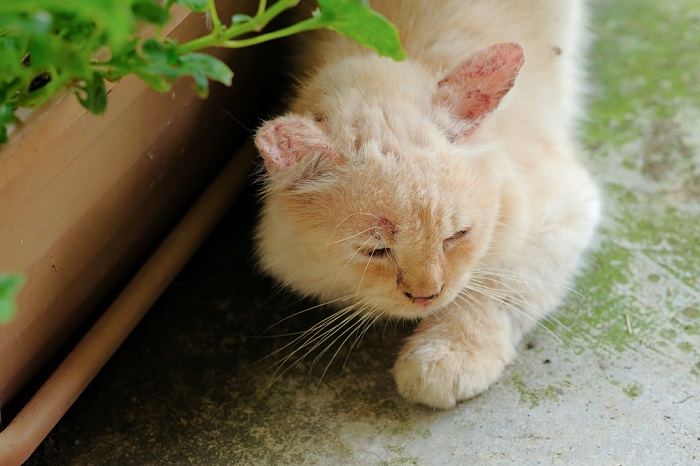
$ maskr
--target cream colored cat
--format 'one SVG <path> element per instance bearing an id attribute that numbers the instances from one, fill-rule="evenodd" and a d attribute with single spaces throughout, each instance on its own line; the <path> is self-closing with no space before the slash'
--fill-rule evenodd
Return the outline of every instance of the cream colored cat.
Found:
<path id="1" fill-rule="evenodd" d="M 583 35 L 583 2 L 575 0 L 375 0 L 371 4 L 397 25 L 409 58 L 401 63 L 380 57 L 335 34 L 305 38 L 302 63 L 305 74 L 288 114 L 267 122 L 257 131 L 256 142 L 265 162 L 267 192 L 256 236 L 262 269 L 299 293 L 366 312 L 421 320 L 401 351 L 392 372 L 400 394 L 412 401 L 446 409 L 489 388 L 512 359 L 521 336 L 558 305 L 600 218 L 598 191 L 579 161 L 572 135 L 580 88 L 579 67 Z"/>

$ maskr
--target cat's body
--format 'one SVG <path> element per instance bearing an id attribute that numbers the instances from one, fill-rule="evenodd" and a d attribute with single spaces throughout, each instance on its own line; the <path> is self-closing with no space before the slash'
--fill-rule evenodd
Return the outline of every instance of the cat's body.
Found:
<path id="1" fill-rule="evenodd" d="M 509 363 L 523 334 L 558 305 L 599 220 L 598 191 L 578 161 L 572 136 L 581 85 L 578 74 L 583 34 L 583 3 L 575 0 L 483 0 L 461 1 L 381 0 L 371 4 L 398 26 L 409 59 L 399 63 L 381 58 L 339 36 L 329 34 L 306 41 L 301 62 L 306 75 L 288 114 L 264 125 L 255 139 L 268 168 L 268 192 L 257 234 L 259 256 L 264 270 L 300 293 L 346 305 L 355 303 L 352 312 L 373 312 L 422 320 L 399 354 L 393 373 L 399 390 L 408 399 L 443 409 L 487 389 Z"/>

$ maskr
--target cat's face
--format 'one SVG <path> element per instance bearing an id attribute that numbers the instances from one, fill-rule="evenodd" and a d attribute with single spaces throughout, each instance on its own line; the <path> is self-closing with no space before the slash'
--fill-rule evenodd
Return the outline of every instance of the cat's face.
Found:
<path id="1" fill-rule="evenodd" d="M 408 317 L 420 316 L 440 308 L 453 301 L 469 279 L 471 271 L 488 247 L 497 212 L 500 182 L 486 153 L 467 160 L 461 152 L 444 146 L 434 153 L 426 148 L 413 148 L 416 153 L 388 159 L 386 154 L 374 154 L 340 173 L 335 187 L 318 193 L 313 202 L 313 210 L 318 217 L 307 221 L 306 225 L 327 237 L 325 242 L 304 245 L 314 249 L 327 265 L 328 274 L 337 280 L 340 293 L 354 295 L 390 314 Z"/>
<path id="2" fill-rule="evenodd" d="M 327 106 L 313 118 L 290 114 L 267 123 L 259 131 L 255 141 L 264 157 L 269 177 L 269 191 L 258 235 L 262 266 L 298 291 L 328 300 L 346 298 L 388 315 L 410 318 L 424 316 L 453 302 L 470 279 L 473 271 L 494 240 L 492 234 L 498 213 L 500 186 L 497 149 L 492 145 L 476 144 L 468 138 L 485 114 L 493 110 L 505 93 L 498 85 L 482 86 L 494 100 L 485 104 L 483 98 L 459 94 L 466 78 L 462 67 L 456 73 L 457 84 L 448 81 L 455 73 L 441 82 L 435 95 L 425 102 L 388 101 L 354 107 L 351 118 L 342 107 Z M 523 54 L 517 46 L 506 51 L 515 55 L 517 73 Z M 474 99 L 474 104 L 465 107 L 464 99 Z M 482 74 L 486 64 L 478 62 Z M 513 81 L 508 79 L 506 92 Z"/>

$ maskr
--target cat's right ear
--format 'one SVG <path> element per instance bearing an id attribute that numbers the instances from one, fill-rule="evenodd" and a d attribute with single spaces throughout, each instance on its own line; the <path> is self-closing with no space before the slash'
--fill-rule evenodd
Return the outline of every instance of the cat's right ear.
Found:
<path id="1" fill-rule="evenodd" d="M 438 83 L 438 89 L 435 98 L 436 103 L 449 109 L 466 123 L 458 136 L 463 137 L 468 136 L 479 127 L 482 121 L 498 107 L 504 97 L 512 88 L 524 62 L 524 52 L 522 47 L 514 42 L 507 42 L 493 45 L 475 52 L 464 62 Z"/>
<path id="2" fill-rule="evenodd" d="M 269 121 L 264 124 L 256 131 L 255 144 L 263 158 L 265 167 L 271 181 L 279 188 L 292 187 L 301 183 L 307 183 L 319 177 L 336 166 L 345 163 L 345 158 L 335 150 L 324 133 L 311 118 L 295 114 L 288 114 Z"/>

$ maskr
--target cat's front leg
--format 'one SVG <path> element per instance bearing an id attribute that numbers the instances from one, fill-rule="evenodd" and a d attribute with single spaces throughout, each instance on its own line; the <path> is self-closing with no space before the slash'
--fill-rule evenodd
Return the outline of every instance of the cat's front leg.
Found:
<path id="1" fill-rule="evenodd" d="M 484 391 L 497 379 L 514 356 L 515 350 L 511 333 L 511 323 L 509 315 L 493 303 L 480 303 L 475 307 L 459 307 L 454 304 L 444 312 L 428 317 L 421 322 L 413 335 L 407 340 L 396 361 L 392 372 L 399 392 L 408 400 L 436 408 L 446 409 L 454 406 L 458 402 L 472 397 Z"/>

